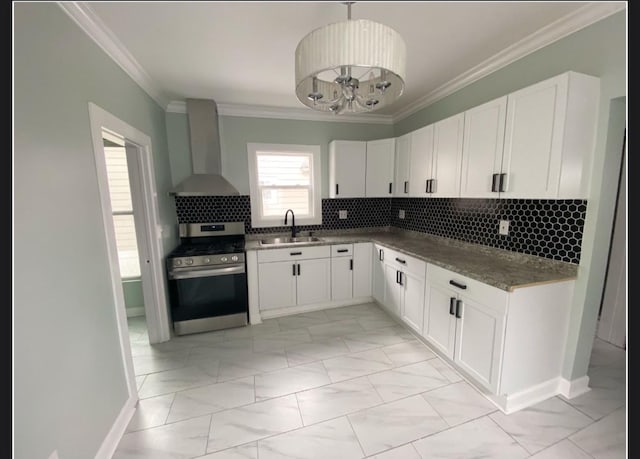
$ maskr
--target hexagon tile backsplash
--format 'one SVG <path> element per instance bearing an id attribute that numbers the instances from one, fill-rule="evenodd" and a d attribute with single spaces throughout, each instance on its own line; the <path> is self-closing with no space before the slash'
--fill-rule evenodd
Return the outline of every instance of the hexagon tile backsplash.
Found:
<path id="1" fill-rule="evenodd" d="M 583 200 L 486 199 L 448 198 L 356 198 L 352 199 L 322 199 L 323 225 L 299 226 L 300 231 L 330 230 L 389 226 L 426 233 L 503 249 L 578 264 L 580 259 L 581 246 L 587 203 Z M 196 197 L 175 197 L 178 223 L 189 223 L 223 221 L 244 221 L 247 234 L 288 231 L 288 227 L 265 228 L 251 228 L 250 196 L 196 196 Z M 498 229 L 500 220 L 509 220 L 509 235 L 499 235 Z M 338 210 L 347 210 L 347 219 L 338 219 Z M 400 218 L 400 209 L 404 211 L 404 218 Z"/>

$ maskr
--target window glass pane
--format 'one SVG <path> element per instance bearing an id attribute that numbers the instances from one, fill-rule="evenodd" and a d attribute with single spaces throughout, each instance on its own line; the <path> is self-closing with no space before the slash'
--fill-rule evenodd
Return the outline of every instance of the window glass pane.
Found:
<path id="1" fill-rule="evenodd" d="M 262 216 L 267 217 L 278 216 L 283 217 L 287 209 L 292 209 L 297 217 L 308 216 L 310 213 L 310 192 L 308 188 L 262 188 L 261 192 L 262 200 Z"/>
<path id="2" fill-rule="evenodd" d="M 128 215 L 114 215 L 113 217 L 118 255 L 121 274 L 122 277 L 139 277 L 140 273 L 139 258 L 135 230 L 133 214 Z"/>
<path id="3" fill-rule="evenodd" d="M 293 186 L 298 185 L 309 186 L 311 183 L 311 165 L 312 155 L 303 153 L 291 154 L 283 154 L 267 152 L 257 152 L 257 163 L 258 183 L 261 187 L 266 185 Z"/>
<path id="4" fill-rule="evenodd" d="M 108 180 L 112 208 L 113 212 L 132 211 L 132 202 L 130 190 L 125 147 L 105 147 L 105 155 Z"/>

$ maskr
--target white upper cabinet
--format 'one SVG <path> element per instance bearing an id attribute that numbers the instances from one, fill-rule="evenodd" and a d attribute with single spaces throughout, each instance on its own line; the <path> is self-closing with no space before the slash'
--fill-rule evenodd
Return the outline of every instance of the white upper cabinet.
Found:
<path id="1" fill-rule="evenodd" d="M 363 172 L 366 166 L 366 152 L 367 142 L 361 141 L 353 141 L 335 140 L 329 143 L 329 194 L 330 198 L 344 198 L 365 197 L 365 176 Z"/>
<path id="2" fill-rule="evenodd" d="M 428 190 L 429 184 L 428 180 L 431 179 L 433 156 L 433 139 L 434 125 L 429 125 L 411 132 L 411 140 L 409 176 L 409 197 L 427 197 L 431 195 Z"/>
<path id="3" fill-rule="evenodd" d="M 395 138 L 384 139 L 366 142 L 366 163 L 365 186 L 365 197 L 391 197 L 393 192 L 392 187 L 394 168 L 395 144 Z M 355 175 L 355 171 L 351 172 Z"/>
<path id="4" fill-rule="evenodd" d="M 599 99 L 599 78 L 572 72 L 568 72 L 515 92 L 508 95 L 504 148 L 502 167 L 503 179 L 500 196 L 506 198 L 548 198 L 571 199 L 588 198 L 590 169 L 593 154 Z"/>
<path id="5" fill-rule="evenodd" d="M 398 137 L 396 140 L 395 157 L 395 175 L 394 182 L 395 186 L 393 192 L 393 197 L 409 197 L 409 191 L 410 168 L 411 142 L 411 133 Z"/>
<path id="6" fill-rule="evenodd" d="M 500 178 L 502 163 L 507 102 L 507 95 L 469 110 L 465 112 L 460 197 L 498 197 L 498 186 Z"/>
<path id="7" fill-rule="evenodd" d="M 464 119 L 464 112 L 434 123 L 434 136 L 432 170 L 430 179 L 433 181 L 430 190 L 430 196 L 437 197 L 459 197 L 460 193 L 460 183 L 462 156 Z"/>

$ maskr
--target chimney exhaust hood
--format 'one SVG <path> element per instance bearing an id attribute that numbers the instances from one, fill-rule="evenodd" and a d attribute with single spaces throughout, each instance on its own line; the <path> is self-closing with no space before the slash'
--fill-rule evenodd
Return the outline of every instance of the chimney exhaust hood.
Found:
<path id="1" fill-rule="evenodd" d="M 177 196 L 227 196 L 241 194 L 221 174 L 221 149 L 219 135 L 217 106 L 215 101 L 206 99 L 187 99 L 186 102 L 189 128 L 190 146 L 192 158 L 192 168 L 193 174 L 185 179 L 172 189 L 169 194 Z"/>

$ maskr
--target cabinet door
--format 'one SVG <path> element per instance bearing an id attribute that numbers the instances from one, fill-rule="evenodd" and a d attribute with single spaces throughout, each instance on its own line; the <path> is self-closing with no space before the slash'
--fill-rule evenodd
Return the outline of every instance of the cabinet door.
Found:
<path id="1" fill-rule="evenodd" d="M 392 197 L 392 186 L 394 170 L 395 142 L 394 138 L 366 142 L 367 143 L 366 166 L 366 176 L 365 193 L 367 197 Z"/>
<path id="2" fill-rule="evenodd" d="M 393 195 L 396 197 L 409 197 L 409 172 L 410 164 L 411 142 L 411 134 L 406 134 L 396 139 L 395 158 L 395 170 Z"/>
<path id="3" fill-rule="evenodd" d="M 423 325 L 425 290 L 425 276 L 419 277 L 409 272 L 402 272 L 402 318 L 405 323 L 419 333 L 422 333 Z"/>
<path id="4" fill-rule="evenodd" d="M 365 197 L 365 192 L 366 145 L 365 141 L 348 141 L 336 140 L 329 143 L 329 180 L 330 184 L 329 193 L 329 198 L 344 198 Z"/>
<path id="5" fill-rule="evenodd" d="M 503 161 L 502 172 L 507 174 L 501 197 L 512 198 L 552 198 L 557 196 L 558 191 L 562 154 L 563 126 L 566 114 L 567 86 L 567 75 L 565 74 L 520 90 L 508 95 Z M 583 133 L 588 136 L 593 133 Z"/>
<path id="6" fill-rule="evenodd" d="M 357 243 L 353 245 L 353 297 L 356 298 L 372 296 L 372 243 Z"/>
<path id="7" fill-rule="evenodd" d="M 497 186 L 493 192 L 494 174 L 501 174 L 507 100 L 505 96 L 474 108 L 465 112 L 462 163 L 461 188 L 460 196 L 477 198 L 486 197 L 498 198 L 498 191 Z M 496 187 L 499 181 L 496 175 Z"/>
<path id="8" fill-rule="evenodd" d="M 296 277 L 297 281 L 297 304 L 301 305 L 314 303 L 327 302 L 331 299 L 331 258 L 316 259 L 302 260 L 298 261 L 299 272 Z"/>
<path id="9" fill-rule="evenodd" d="M 469 373 L 477 381 L 493 392 L 497 393 L 503 347 L 503 338 L 505 322 L 504 313 L 500 313 L 467 297 L 461 296 L 460 309 L 458 315 L 462 317 L 457 320 L 455 355 L 454 359 L 458 365 Z"/>
<path id="10" fill-rule="evenodd" d="M 374 244 L 372 255 L 372 296 L 379 304 L 384 304 L 385 298 L 385 285 L 386 281 L 385 276 L 385 268 L 384 259 L 385 249 Z"/>
<path id="11" fill-rule="evenodd" d="M 456 328 L 456 320 L 455 315 L 450 314 L 451 300 L 455 301 L 458 297 L 449 289 L 436 284 L 430 284 L 427 285 L 425 305 L 426 304 L 424 321 L 422 334 L 431 344 L 435 346 L 449 358 L 453 360 Z"/>
<path id="12" fill-rule="evenodd" d="M 401 312 L 401 287 L 398 282 L 399 278 L 399 271 L 395 265 L 385 264 L 385 296 L 384 303 L 389 311 L 399 317 Z"/>
<path id="13" fill-rule="evenodd" d="M 331 259 L 331 300 L 341 300 L 353 298 L 352 290 L 353 286 L 353 276 L 352 265 L 353 261 L 352 257 L 336 257 Z"/>
<path id="14" fill-rule="evenodd" d="M 463 130 L 464 112 L 440 121 L 434 124 L 434 142 L 433 161 L 432 165 L 433 169 L 432 177 L 435 181 L 434 190 L 431 196 L 436 197 L 459 197 L 460 193 L 460 176 L 462 164 Z"/>
<path id="15" fill-rule="evenodd" d="M 434 125 L 428 125 L 411 133 L 411 143 L 409 165 L 410 163 L 409 180 L 409 195 L 412 197 L 427 197 L 432 195 L 427 192 L 427 180 L 432 177 L 433 145 L 433 139 Z"/>
<path id="16" fill-rule="evenodd" d="M 285 261 L 287 262 L 258 263 L 259 305 L 260 310 L 289 307 L 296 305 L 296 278 L 293 273 L 293 270 L 296 265 L 296 261 Z"/>

